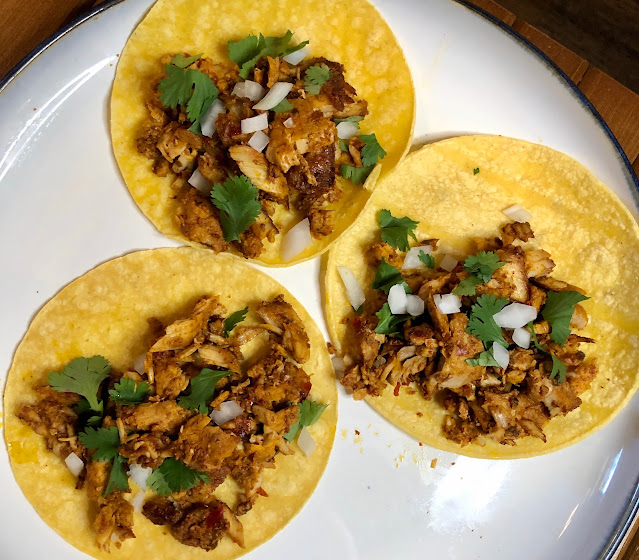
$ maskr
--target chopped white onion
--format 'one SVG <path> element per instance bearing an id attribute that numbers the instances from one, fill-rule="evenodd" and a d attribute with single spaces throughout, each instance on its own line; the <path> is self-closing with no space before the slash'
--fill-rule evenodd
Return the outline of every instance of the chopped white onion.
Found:
<path id="1" fill-rule="evenodd" d="M 261 131 L 256 131 L 251 137 L 248 142 L 249 147 L 250 146 L 259 152 L 262 152 L 269 143 L 269 136 L 265 134 L 265 133 Z"/>
<path id="2" fill-rule="evenodd" d="M 290 117 L 284 121 L 283 124 L 286 128 L 290 128 L 294 127 L 294 122 L 292 118 Z"/>
<path id="3" fill-rule="evenodd" d="M 344 284 L 349 301 L 353 309 L 357 310 L 365 301 L 365 296 L 361 287 L 350 268 L 345 266 L 339 266 L 337 270 Z"/>
<path id="4" fill-rule="evenodd" d="M 217 425 L 222 425 L 243 413 L 243 409 L 234 401 L 226 401 L 220 404 L 219 410 L 214 410 L 210 413 L 210 417 L 214 420 Z"/>
<path id="5" fill-rule="evenodd" d="M 225 106 L 220 99 L 215 99 L 201 120 L 201 128 L 203 136 L 212 137 L 216 129 L 216 122 L 219 115 L 226 112 Z"/>
<path id="6" fill-rule="evenodd" d="M 407 302 L 406 307 L 407 313 L 414 317 L 420 315 L 424 313 L 425 305 L 423 300 L 419 296 L 410 294 L 407 297 Z"/>
<path id="7" fill-rule="evenodd" d="M 238 97 L 242 97 L 247 98 L 252 101 L 258 101 L 264 97 L 265 90 L 259 83 L 249 80 L 244 81 L 236 83 L 232 91 L 232 94 Z"/>
<path id="8" fill-rule="evenodd" d="M 441 313 L 445 314 L 449 314 L 456 313 L 460 312 L 461 306 L 461 299 L 457 295 L 453 294 L 435 294 L 434 297 L 434 302 L 437 308 Z"/>
<path id="9" fill-rule="evenodd" d="M 82 459 L 77 455 L 73 451 L 65 458 L 65 463 L 74 476 L 78 477 L 84 468 L 84 463 Z"/>
<path id="10" fill-rule="evenodd" d="M 297 442 L 300 448 L 307 457 L 311 456 L 316 446 L 316 443 L 306 428 L 305 426 L 299 434 Z"/>
<path id="11" fill-rule="evenodd" d="M 135 371 L 139 374 L 144 376 L 145 370 L 145 363 L 146 353 L 141 354 L 135 358 L 133 366 Z"/>
<path id="12" fill-rule="evenodd" d="M 509 218 L 516 222 L 530 222 L 533 217 L 528 211 L 518 204 L 516 204 L 502 211 Z"/>
<path id="13" fill-rule="evenodd" d="M 426 265 L 418 258 L 421 253 L 430 255 L 433 251 L 432 246 L 428 245 L 424 246 L 418 246 L 410 248 L 406 255 L 402 266 L 402 270 L 409 269 L 416 269 L 426 267 Z"/>
<path id="14" fill-rule="evenodd" d="M 310 53 L 310 49 L 306 46 L 298 50 L 283 57 L 283 60 L 292 65 L 296 65 L 304 59 Z"/>
<path id="15" fill-rule="evenodd" d="M 342 378 L 345 372 L 345 365 L 343 360 L 339 356 L 333 355 L 331 359 L 335 375 L 338 380 Z"/>
<path id="16" fill-rule="evenodd" d="M 142 508 L 145 502 L 145 491 L 141 490 L 129 501 L 133 507 L 134 511 L 139 513 L 142 512 Z"/>
<path id="17" fill-rule="evenodd" d="M 407 299 L 405 290 L 403 286 L 399 284 L 394 284 L 390 289 L 388 295 L 388 302 L 391 313 L 396 315 L 406 314 Z"/>
<path id="18" fill-rule="evenodd" d="M 191 175 L 188 180 L 188 183 L 192 186 L 206 194 L 208 194 L 211 192 L 212 186 L 208 180 L 204 177 L 197 168 Z"/>
<path id="19" fill-rule="evenodd" d="M 517 302 L 513 302 L 505 307 L 493 316 L 495 323 L 502 328 L 511 328 L 513 329 L 522 327 L 537 317 L 537 311 L 535 307 Z"/>
<path id="20" fill-rule="evenodd" d="M 285 263 L 288 262 L 308 247 L 312 240 L 311 236 L 309 219 L 305 218 L 299 222 L 284 235 L 281 245 L 281 255 Z"/>
<path id="21" fill-rule="evenodd" d="M 131 463 L 129 469 L 127 473 L 141 490 L 143 490 L 146 488 L 146 484 L 148 477 L 152 474 L 153 469 L 149 467 L 145 468 L 137 464 Z"/>
<path id="22" fill-rule="evenodd" d="M 273 108 L 283 101 L 291 90 L 294 84 L 287 82 L 276 82 L 260 102 L 252 107 L 257 110 L 269 110 Z"/>
<path id="23" fill-rule="evenodd" d="M 496 342 L 494 342 L 492 347 L 492 351 L 494 359 L 498 363 L 501 368 L 506 369 L 509 364 L 509 358 L 510 358 L 508 349 L 504 347 Z"/>
<path id="24" fill-rule="evenodd" d="M 531 340 L 531 333 L 528 329 L 522 328 L 515 328 L 512 335 L 512 338 L 515 343 L 522 348 L 527 349 L 529 348 Z"/>
<path id="25" fill-rule="evenodd" d="M 351 138 L 356 135 L 359 130 L 358 124 L 353 122 L 344 121 L 339 123 L 336 127 L 337 133 L 339 139 L 347 140 Z"/>
<path id="26" fill-rule="evenodd" d="M 263 130 L 268 128 L 268 113 L 263 113 L 253 117 L 246 118 L 241 120 L 241 134 L 248 134 Z"/>
<path id="27" fill-rule="evenodd" d="M 449 272 L 451 271 L 457 266 L 458 262 L 455 258 L 450 255 L 446 254 L 442 259 L 440 266 L 443 269 Z"/>

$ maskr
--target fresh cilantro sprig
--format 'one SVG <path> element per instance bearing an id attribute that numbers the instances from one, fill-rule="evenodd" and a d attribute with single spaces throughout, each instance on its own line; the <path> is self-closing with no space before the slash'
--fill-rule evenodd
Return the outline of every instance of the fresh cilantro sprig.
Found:
<path id="1" fill-rule="evenodd" d="M 339 148 L 344 152 L 349 152 L 349 148 L 347 144 L 344 140 L 340 140 L 339 143 Z"/>
<path id="2" fill-rule="evenodd" d="M 329 68 L 325 63 L 318 66 L 311 66 L 305 71 L 304 84 L 304 90 L 311 95 L 316 95 L 320 93 L 321 88 L 331 77 L 331 72 Z"/>
<path id="3" fill-rule="evenodd" d="M 480 168 L 478 167 L 473 169 L 473 175 L 475 175 L 479 173 L 480 172 Z"/>
<path id="4" fill-rule="evenodd" d="M 493 318 L 495 314 L 502 310 L 510 301 L 505 298 L 497 298 L 497 296 L 490 294 L 485 294 L 478 297 L 476 302 L 471 308 L 471 312 L 466 332 L 475 335 L 483 344 L 486 349 L 490 343 L 496 342 L 507 349 L 508 345 L 503 337 L 502 331 Z"/>
<path id="5" fill-rule="evenodd" d="M 81 398 L 81 400 L 71 408 L 79 416 L 79 426 L 100 426 L 103 416 L 103 411 L 97 412 L 91 409 L 89 402 L 85 398 Z"/>
<path id="6" fill-rule="evenodd" d="M 453 291 L 454 294 L 460 296 L 470 296 L 475 295 L 475 287 L 480 284 L 490 281 L 495 270 L 505 265 L 504 262 L 499 261 L 499 256 L 493 252 L 480 251 L 477 255 L 469 255 L 464 262 L 464 269 L 471 275 L 462 281 Z"/>
<path id="7" fill-rule="evenodd" d="M 352 115 L 354 116 L 350 116 L 343 118 L 338 118 L 334 119 L 335 124 L 338 124 L 344 122 L 349 122 L 357 124 L 358 122 L 363 120 L 365 118 L 362 116 Z"/>
<path id="8" fill-rule="evenodd" d="M 476 358 L 470 359 L 465 360 L 466 363 L 473 367 L 482 366 L 489 367 L 491 366 L 500 367 L 493 355 L 492 348 L 482 351 Z"/>
<path id="9" fill-rule="evenodd" d="M 326 404 L 321 404 L 315 401 L 305 400 L 298 404 L 299 412 L 297 422 L 291 426 L 290 430 L 283 436 L 289 442 L 294 440 L 303 427 L 310 426 L 318 421 L 321 415 L 328 405 Z"/>
<path id="10" fill-rule="evenodd" d="M 351 180 L 354 184 L 359 185 L 363 184 L 374 168 L 374 165 L 365 167 L 357 167 L 346 164 L 341 164 L 340 169 L 340 173 L 342 177 L 346 179 Z"/>
<path id="11" fill-rule="evenodd" d="M 411 291 L 409 287 L 403 279 L 401 273 L 398 269 L 386 262 L 385 258 L 382 258 L 380 265 L 377 267 L 371 288 L 380 290 L 387 294 L 388 294 L 391 287 L 397 284 L 401 284 L 405 288 L 406 293 L 410 293 Z"/>
<path id="12" fill-rule="evenodd" d="M 194 62 L 200 59 L 203 53 L 199 53 L 201 54 L 191 56 L 189 57 L 185 57 L 181 54 L 177 54 L 173 56 L 170 63 L 182 69 L 186 68 Z"/>
<path id="13" fill-rule="evenodd" d="M 220 220 L 226 241 L 238 241 L 240 234 L 247 230 L 259 215 L 261 210 L 261 204 L 258 199 L 258 190 L 245 175 L 228 177 L 223 184 L 216 183 L 211 191 L 211 198 L 214 205 L 221 211 Z"/>
<path id="14" fill-rule="evenodd" d="M 93 459 L 100 461 L 107 461 L 113 459 L 118 453 L 118 449 L 120 442 L 119 432 L 117 427 L 113 426 L 110 428 L 100 428 L 96 429 L 88 426 L 83 433 L 77 434 L 80 441 L 88 450 L 94 450 Z"/>
<path id="15" fill-rule="evenodd" d="M 367 135 L 360 135 L 359 137 L 365 144 L 362 150 L 362 163 L 363 167 L 374 166 L 379 160 L 384 158 L 387 155 L 384 149 L 382 148 L 377 139 L 375 133 L 372 133 Z"/>
<path id="16" fill-rule="evenodd" d="M 249 74 L 261 57 L 268 56 L 274 58 L 288 55 L 302 48 L 307 45 L 309 41 L 302 42 L 294 46 L 290 46 L 290 42 L 292 38 L 293 34 L 289 29 L 283 37 L 265 37 L 261 34 L 259 36 L 250 35 L 239 41 L 228 41 L 227 46 L 229 58 L 238 65 L 240 69 L 239 74 L 241 78 L 247 79 Z"/>
<path id="17" fill-rule="evenodd" d="M 229 316 L 224 322 L 224 336 L 228 337 L 231 331 L 234 329 L 236 325 L 245 320 L 246 316 L 248 312 L 248 307 L 245 307 L 244 309 L 236 311 Z"/>
<path id="18" fill-rule="evenodd" d="M 547 349 L 540 345 L 532 322 L 528 323 L 528 327 L 531 332 L 531 338 L 536 348 L 541 352 L 551 356 L 552 362 L 552 367 L 550 375 L 550 379 L 557 379 L 559 383 L 565 382 L 566 376 L 566 365 L 558 358 Z"/>
<path id="19" fill-rule="evenodd" d="M 277 114 L 291 110 L 293 107 L 292 103 L 286 99 L 284 99 L 281 101 L 275 106 L 271 109 L 273 112 Z"/>
<path id="20" fill-rule="evenodd" d="M 376 314 L 379 320 L 374 332 L 377 334 L 391 335 L 400 334 L 400 325 L 408 319 L 410 315 L 393 315 L 390 310 L 390 307 L 388 303 L 384 303 L 381 309 Z"/>
<path id="21" fill-rule="evenodd" d="M 197 411 L 201 414 L 208 414 L 209 410 L 209 404 L 213 398 L 217 383 L 223 378 L 231 374 L 231 372 L 226 370 L 214 370 L 207 368 L 203 368 L 200 374 L 190 379 L 190 390 L 189 394 L 181 397 L 177 401 L 180 406 L 190 410 Z"/>
<path id="22" fill-rule="evenodd" d="M 475 295 L 476 291 L 476 286 L 483 283 L 481 279 L 473 275 L 468 276 L 468 277 L 461 281 L 459 285 L 454 288 L 452 293 L 458 296 L 471 296 Z"/>
<path id="23" fill-rule="evenodd" d="M 541 311 L 542 316 L 551 326 L 550 338 L 556 343 L 563 346 L 570 334 L 570 323 L 574 310 L 576 304 L 589 298 L 576 291 L 570 291 L 560 292 L 548 291 L 545 304 Z"/>
<path id="24" fill-rule="evenodd" d="M 435 267 L 435 259 L 433 255 L 420 251 L 418 255 L 419 260 L 426 266 L 429 268 L 434 269 Z"/>
<path id="25" fill-rule="evenodd" d="M 408 236 L 412 237 L 417 242 L 414 230 L 418 226 L 419 222 L 413 220 L 408 217 L 396 218 L 392 214 L 388 209 L 382 209 L 378 214 L 378 223 L 381 228 L 381 239 L 393 247 L 402 251 L 407 251 L 409 248 Z"/>
<path id="26" fill-rule="evenodd" d="M 151 473 L 147 480 L 147 485 L 159 495 L 166 496 L 172 493 L 190 489 L 200 482 L 209 483 L 210 479 L 207 474 L 187 467 L 183 462 L 171 457 L 165 459 L 161 465 Z"/>
<path id="27" fill-rule="evenodd" d="M 105 496 L 116 490 L 124 492 L 129 490 L 128 477 L 124 466 L 126 459 L 119 454 L 114 458 L 107 486 L 103 494 Z"/>
<path id="28" fill-rule="evenodd" d="M 95 412 L 102 413 L 103 407 L 102 401 L 98 399 L 98 393 L 100 385 L 109 375 L 111 368 L 108 362 L 104 357 L 96 355 L 90 358 L 81 357 L 73 360 L 66 365 L 61 373 L 55 372 L 51 372 L 48 377 L 48 382 L 52 389 L 59 392 L 69 392 L 78 394 L 85 398 L 91 410 Z"/>
<path id="29" fill-rule="evenodd" d="M 119 382 L 114 384 L 114 388 L 109 390 L 110 397 L 118 404 L 125 405 L 134 405 L 142 403 L 146 398 L 151 390 L 148 383 L 143 381 L 136 385 L 136 383 L 133 379 L 127 378 L 122 378 Z"/>

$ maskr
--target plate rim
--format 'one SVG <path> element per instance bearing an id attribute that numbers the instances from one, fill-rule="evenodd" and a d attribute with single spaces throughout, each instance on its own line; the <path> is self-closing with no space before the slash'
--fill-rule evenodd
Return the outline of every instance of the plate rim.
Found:
<path id="1" fill-rule="evenodd" d="M 528 39 L 501 20 L 467 0 L 450 0 L 481 16 L 508 35 L 517 43 L 543 61 L 549 72 L 554 73 L 584 107 L 588 109 L 615 149 L 627 173 L 633 188 L 632 193 L 636 208 L 639 209 L 639 178 L 618 140 L 599 112 L 580 89 L 556 63 Z M 125 1 L 126 0 L 106 0 L 82 14 L 38 44 L 34 49 L 13 66 L 0 81 L 0 95 L 12 81 L 13 82 L 26 67 L 48 48 L 82 24 L 99 14 Z M 639 476 L 638 476 L 628 504 L 621 513 L 617 524 L 612 530 L 602 549 L 596 557 L 596 560 L 613 560 L 623 544 L 639 510 Z"/>

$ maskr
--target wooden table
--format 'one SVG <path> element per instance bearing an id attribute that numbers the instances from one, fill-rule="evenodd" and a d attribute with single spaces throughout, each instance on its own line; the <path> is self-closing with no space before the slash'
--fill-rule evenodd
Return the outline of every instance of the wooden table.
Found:
<path id="1" fill-rule="evenodd" d="M 639 96 L 559 43 L 525 22 L 492 0 L 469 0 L 514 29 L 529 40 L 545 53 L 558 65 L 589 99 L 610 127 L 625 152 L 635 171 L 639 176 Z M 5 22 L 0 37 L 0 79 L 39 43 L 61 27 L 101 1 L 89 0 L 37 0 L 37 7 L 33 1 L 15 0 L 2 0 L 0 4 L 0 21 Z M 616 559 L 621 560 L 639 560 L 639 521 L 637 518 Z"/>

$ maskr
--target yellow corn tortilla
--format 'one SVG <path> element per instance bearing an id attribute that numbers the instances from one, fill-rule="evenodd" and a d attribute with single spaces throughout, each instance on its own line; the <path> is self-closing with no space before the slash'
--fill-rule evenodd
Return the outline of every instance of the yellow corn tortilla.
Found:
<path id="1" fill-rule="evenodd" d="M 445 414 L 443 407 L 434 401 L 426 401 L 416 387 L 402 387 L 397 398 L 390 385 L 381 397 L 367 397 L 368 403 L 390 421 L 422 442 L 441 449 L 473 457 L 511 459 L 549 453 L 580 441 L 610 421 L 630 399 L 639 383 L 639 228 L 630 213 L 615 195 L 581 164 L 561 153 L 543 146 L 498 136 L 466 136 L 439 142 L 411 154 L 376 188 L 368 205 L 349 232 L 334 245 L 329 254 L 325 278 L 325 312 L 332 342 L 339 352 L 348 328 L 341 321 L 349 314 L 350 306 L 336 266 L 348 266 L 367 292 L 375 272 L 365 259 L 364 251 L 378 237 L 377 213 L 387 207 L 395 217 L 407 216 L 420 222 L 416 232 L 418 239 L 438 238 L 447 251 L 461 258 L 471 249 L 470 237 L 497 236 L 500 226 L 510 221 L 501 211 L 517 203 L 532 214 L 531 226 L 536 236 L 528 245 L 547 250 L 557 265 L 551 276 L 583 288 L 591 299 L 582 303 L 589 315 L 589 325 L 578 334 L 596 339 L 596 344 L 582 348 L 588 356 L 597 356 L 599 373 L 588 391 L 581 396 L 584 404 L 564 417 L 554 417 L 544 428 L 548 443 L 532 437 L 520 439 L 515 447 L 505 446 L 488 439 L 485 446 L 473 444 L 463 447 L 445 438 L 441 429 Z"/>
<path id="2" fill-rule="evenodd" d="M 322 335 L 304 308 L 275 280 L 230 256 L 216 256 L 191 248 L 139 251 L 105 263 L 64 288 L 37 314 L 16 352 L 8 378 L 4 397 L 5 435 L 14 475 L 25 495 L 42 518 L 69 543 L 84 552 L 100 559 L 230 560 L 247 552 L 269 539 L 292 519 L 311 495 L 325 468 L 333 442 L 337 416 L 337 397 L 331 364 Z M 33 386 L 46 384 L 48 372 L 57 371 L 75 357 L 99 354 L 107 358 L 114 368 L 131 368 L 135 357 L 146 351 L 151 343 L 148 317 L 156 317 L 165 322 L 186 316 L 202 294 L 218 296 L 229 313 L 250 305 L 247 321 L 257 322 L 254 310 L 257 303 L 281 294 L 291 303 L 305 325 L 311 344 L 311 357 L 304 367 L 312 381 L 311 399 L 329 404 L 316 424 L 308 428 L 318 447 L 308 459 L 294 443 L 294 454 L 276 456 L 276 469 L 265 469 L 262 485 L 269 497 L 259 498 L 251 511 L 240 518 L 244 526 L 246 549 L 242 549 L 226 537 L 213 552 L 180 544 L 164 527 L 155 525 L 140 513 L 135 513 L 133 529 L 137 538 L 126 540 L 119 549 L 112 545 L 110 554 L 98 549 L 86 490 L 75 490 L 76 480 L 62 460 L 46 449 L 43 439 L 17 418 L 14 412 L 21 406 L 36 399 Z M 233 483 L 228 480 L 214 492 L 217 497 L 232 503 Z M 242 349 L 247 360 L 259 344 L 250 343 Z"/>
<path id="3" fill-rule="evenodd" d="M 295 33 L 293 43 L 310 39 L 311 56 L 322 56 L 345 65 L 347 81 L 356 88 L 359 97 L 368 101 L 369 114 L 362 123 L 362 133 L 374 132 L 387 155 L 382 161 L 382 176 L 406 154 L 411 142 L 415 111 L 414 92 L 411 76 L 401 48 L 387 24 L 377 10 L 366 0 L 284 2 L 280 0 L 243 1 L 189 0 L 158 0 L 130 37 L 120 57 L 111 99 L 111 132 L 114 152 L 124 180 L 135 202 L 161 233 L 188 244 L 195 245 L 182 235 L 175 221 L 176 207 L 171 177 L 160 178 L 151 171 L 151 161 L 137 152 L 136 143 L 139 128 L 148 115 L 144 102 L 152 88 L 152 82 L 161 72 L 160 56 L 170 53 L 203 54 L 217 62 L 229 62 L 226 46 L 228 40 L 238 40 L 250 34 L 282 35 L 289 29 Z M 352 223 L 365 204 L 376 181 L 376 174 L 370 174 L 364 188 L 338 178 L 345 193 L 336 210 L 334 231 L 328 236 L 317 239 L 291 261 L 285 262 L 279 257 L 282 236 L 302 217 L 279 209 L 273 218 L 282 231 L 274 243 L 265 243 L 265 250 L 257 261 L 264 265 L 287 266 L 312 258 L 325 251 Z"/>

